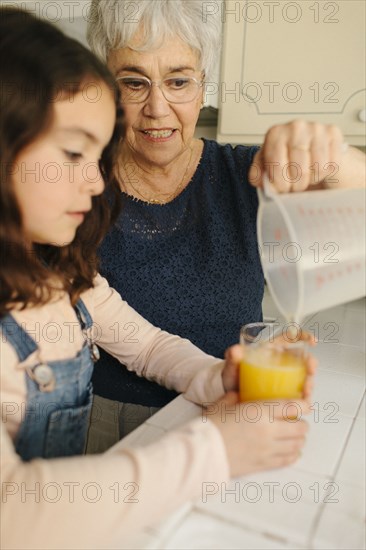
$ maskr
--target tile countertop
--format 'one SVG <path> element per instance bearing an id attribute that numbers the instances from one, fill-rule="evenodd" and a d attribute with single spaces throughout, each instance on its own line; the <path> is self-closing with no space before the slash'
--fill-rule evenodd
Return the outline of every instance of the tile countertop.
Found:
<path id="1" fill-rule="evenodd" d="M 307 320 L 303 326 L 314 332 L 320 341 L 314 351 L 319 360 L 314 392 L 312 412 L 307 418 L 310 430 L 302 456 L 293 466 L 235 479 L 224 487 L 205 487 L 199 500 L 188 503 L 160 524 L 138 534 L 132 539 L 123 541 L 121 548 L 138 549 L 345 549 L 365 549 L 365 298 L 318 313 Z M 200 415 L 200 408 L 179 396 L 123 440 L 126 447 L 147 444 L 166 432 Z M 264 315 L 279 317 L 267 292 L 263 304 Z"/>

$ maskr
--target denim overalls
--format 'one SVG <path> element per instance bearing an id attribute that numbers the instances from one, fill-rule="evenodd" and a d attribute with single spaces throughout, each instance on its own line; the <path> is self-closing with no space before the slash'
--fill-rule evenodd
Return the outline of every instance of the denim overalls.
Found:
<path id="1" fill-rule="evenodd" d="M 87 309 L 80 298 L 75 306 L 79 322 L 85 338 L 83 347 L 76 357 L 70 359 L 40 363 L 25 371 L 27 392 L 26 403 L 22 405 L 22 421 L 15 442 L 16 451 L 23 460 L 27 461 L 37 457 L 49 458 L 82 454 L 84 450 L 92 401 L 92 391 L 91 376 L 92 376 L 95 347 L 87 336 L 92 326 L 92 320 Z M 9 313 L 0 322 L 0 328 L 5 338 L 14 348 L 21 362 L 38 349 L 37 344 Z"/>

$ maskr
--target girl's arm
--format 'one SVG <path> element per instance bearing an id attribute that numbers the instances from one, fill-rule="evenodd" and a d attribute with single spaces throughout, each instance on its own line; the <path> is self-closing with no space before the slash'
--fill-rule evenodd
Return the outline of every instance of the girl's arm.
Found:
<path id="1" fill-rule="evenodd" d="M 196 419 L 178 431 L 171 433 L 144 449 L 124 450 L 119 443 L 105 455 L 64 458 L 23 462 L 16 453 L 14 442 L 23 414 L 27 414 L 23 368 L 9 343 L 0 340 L 2 425 L 1 430 L 1 461 L 0 466 L 2 498 L 2 547 L 7 548 L 119 548 L 128 535 L 154 523 L 188 500 L 199 496 L 204 482 L 219 483 L 228 479 L 229 467 L 223 440 L 217 427 L 209 420 Z M 135 312 L 99 276 L 95 289 L 84 294 L 83 299 L 92 314 L 95 301 L 96 324 L 101 340 L 105 340 L 120 358 L 140 374 L 146 374 L 181 391 L 188 390 L 198 399 L 212 400 L 215 394 L 222 394 L 221 362 L 204 354 L 187 341 L 166 334 L 149 324 Z M 37 308 L 15 313 L 19 321 L 34 329 L 34 318 L 44 328 L 50 320 L 63 328 L 77 322 L 64 316 L 71 309 L 66 299 L 43 308 L 43 316 Z M 79 348 L 76 329 L 71 341 L 68 331 L 62 331 L 63 339 L 54 344 L 41 340 L 39 344 L 45 361 L 65 352 L 67 357 Z M 129 321 L 138 327 L 136 337 L 116 339 L 109 329 L 116 321 L 121 324 L 121 331 Z M 187 367 L 188 375 L 180 375 L 176 370 Z M 202 376 L 203 371 L 212 369 L 214 376 Z M 207 380 L 213 380 L 214 390 L 207 389 Z"/>
<path id="2" fill-rule="evenodd" d="M 3 419 L 1 430 L 1 465 L 2 518 L 1 547 L 9 549 L 52 549 L 69 548 L 78 549 L 109 548 L 120 548 L 128 536 L 161 519 L 188 500 L 200 496 L 204 483 L 218 484 L 228 479 L 229 469 L 224 443 L 219 431 L 211 421 L 194 420 L 178 431 L 167 435 L 148 447 L 141 449 L 122 450 L 119 443 L 106 454 L 23 462 L 16 453 Z"/>
<path id="3" fill-rule="evenodd" d="M 237 394 L 229 393 L 201 418 L 195 420 L 173 433 L 169 433 L 155 443 L 141 449 L 123 449 L 123 442 L 119 443 L 105 454 L 23 462 L 16 453 L 13 445 L 21 417 L 13 418 L 16 412 L 27 413 L 25 391 L 21 389 L 16 376 L 18 370 L 24 378 L 24 366 L 20 365 L 10 345 L 0 340 L 2 417 L 1 436 L 2 539 L 1 543 L 4 548 L 86 548 L 119 548 L 130 534 L 151 525 L 188 500 L 200 496 L 207 486 L 214 487 L 228 480 L 229 475 L 244 475 L 265 468 L 277 468 L 293 462 L 304 442 L 305 426 L 303 421 L 290 423 L 280 416 L 273 418 L 263 414 L 258 422 L 246 422 L 245 404 L 237 404 Z M 164 334 L 147 323 L 141 325 L 142 341 L 127 344 L 135 347 L 138 358 L 130 351 L 125 351 L 126 359 L 133 360 L 140 371 L 159 371 L 159 366 L 150 355 L 156 345 L 162 362 L 173 361 L 171 369 L 165 364 L 166 378 L 178 381 L 176 387 L 202 390 L 202 395 L 207 393 L 205 369 L 214 370 L 221 379 L 219 364 L 187 342 Z M 132 310 L 101 281 L 107 290 L 101 303 L 114 304 L 129 314 Z M 189 375 L 176 373 L 177 365 L 184 366 L 185 362 L 179 348 L 187 350 Z M 296 416 L 299 410 L 305 412 L 307 404 L 300 401 L 292 414 L 286 407 L 286 414 Z M 196 358 L 200 365 L 198 374 L 189 363 Z M 164 338 L 168 342 L 169 354 L 163 351 Z M 133 311 L 134 323 L 138 319 Z M 285 407 L 279 403 L 281 412 Z M 58 341 L 57 348 L 63 348 Z"/>
<path id="4" fill-rule="evenodd" d="M 104 278 L 98 276 L 95 281 L 95 286 L 85 301 L 90 310 L 94 307 L 92 316 L 96 324 L 97 343 L 112 355 L 121 361 L 130 370 L 135 372 L 139 375 L 179 392 L 184 392 L 187 398 L 198 403 L 214 401 L 224 394 L 224 390 L 221 373 L 225 362 L 206 354 L 187 340 L 167 333 L 154 326 L 142 317 L 122 299 L 118 293 L 110 287 Z"/>

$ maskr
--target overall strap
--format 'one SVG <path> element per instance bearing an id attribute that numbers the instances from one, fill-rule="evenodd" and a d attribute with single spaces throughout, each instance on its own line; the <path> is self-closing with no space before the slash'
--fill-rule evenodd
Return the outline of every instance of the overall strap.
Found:
<path id="1" fill-rule="evenodd" d="M 39 348 L 35 342 L 29 335 L 16 321 L 11 314 L 8 314 L 0 320 L 0 329 L 2 333 L 2 342 L 8 342 L 12 345 L 18 356 L 20 362 L 26 360 L 28 356 L 35 352 Z"/>
<path id="2" fill-rule="evenodd" d="M 79 298 L 74 308 L 80 324 L 86 343 L 89 348 L 91 360 L 94 362 L 98 361 L 100 357 L 100 353 L 97 346 L 93 341 L 92 331 L 90 330 L 93 325 L 93 321 L 83 301 Z"/>
<path id="3" fill-rule="evenodd" d="M 80 297 L 74 307 L 75 310 L 82 329 L 84 330 L 87 329 L 91 328 L 93 324 L 93 321 L 90 315 L 88 310 Z"/>

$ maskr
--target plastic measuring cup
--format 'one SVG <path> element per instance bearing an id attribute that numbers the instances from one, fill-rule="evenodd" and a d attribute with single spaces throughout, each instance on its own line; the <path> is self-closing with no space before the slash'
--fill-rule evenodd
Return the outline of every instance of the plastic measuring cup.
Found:
<path id="1" fill-rule="evenodd" d="M 281 194 L 271 190 L 267 180 L 264 191 L 258 190 L 260 203 L 257 219 L 258 240 L 260 248 L 262 267 L 274 302 L 286 320 L 293 320 L 299 323 L 306 315 L 365 296 L 365 282 L 366 278 L 365 259 L 365 189 L 333 189 Z"/>

